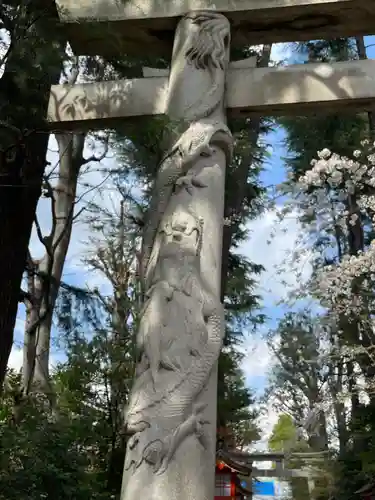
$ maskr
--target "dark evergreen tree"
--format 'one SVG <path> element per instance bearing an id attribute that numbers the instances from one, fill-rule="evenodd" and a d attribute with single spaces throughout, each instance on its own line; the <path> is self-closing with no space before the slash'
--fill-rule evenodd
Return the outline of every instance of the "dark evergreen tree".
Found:
<path id="1" fill-rule="evenodd" d="M 59 81 L 65 49 L 65 43 L 58 20 L 55 3 L 53 0 L 19 1 L 8 0 L 0 5 L 0 26 L 9 36 L 5 54 L 1 60 L 4 71 L 0 79 L 0 110 L 2 119 L 0 123 L 0 230 L 1 234 L 0 259 L 2 263 L 0 274 L 0 392 L 3 385 L 8 360 L 12 346 L 14 329 L 20 293 L 22 276 L 25 268 L 27 251 L 37 204 L 41 192 L 42 180 L 46 162 L 48 135 L 46 127 L 46 118 L 50 87 Z"/>

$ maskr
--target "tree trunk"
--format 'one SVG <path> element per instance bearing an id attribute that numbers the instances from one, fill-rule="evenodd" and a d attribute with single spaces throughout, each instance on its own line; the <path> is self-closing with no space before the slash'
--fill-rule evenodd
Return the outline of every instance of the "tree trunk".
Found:
<path id="1" fill-rule="evenodd" d="M 38 228 L 38 234 L 46 249 L 45 254 L 42 259 L 34 264 L 34 287 L 27 292 L 31 297 L 31 303 L 28 311 L 27 326 L 25 333 L 25 349 L 27 353 L 24 357 L 24 389 L 28 392 L 33 381 L 45 394 L 52 394 L 49 377 L 50 342 L 53 314 L 62 276 L 64 264 L 70 241 L 76 197 L 76 193 L 79 170 L 84 161 L 83 154 L 85 134 L 62 134 L 56 136 L 59 149 L 59 172 L 57 185 L 53 188 L 49 185 L 47 192 L 51 199 L 52 225 L 51 233 L 47 237 L 43 237 Z M 37 294 L 33 297 L 32 292 Z"/>
<path id="2" fill-rule="evenodd" d="M 4 74 L 0 80 L 0 109 L 2 117 L 6 117 L 7 123 L 2 128 L 0 138 L 0 260 L 1 264 L 0 277 L 0 393 L 2 389 L 13 341 L 13 333 L 20 296 L 21 282 L 25 266 L 29 241 L 37 204 L 41 190 L 42 178 L 46 162 L 48 134 L 39 132 L 44 130 L 50 85 L 58 82 L 61 66 L 61 52 L 56 43 L 58 32 L 52 28 L 58 19 L 54 2 L 50 0 L 29 2 L 20 10 L 19 25 L 29 26 L 22 31 L 23 39 L 11 32 L 12 42 L 12 49 L 7 60 Z M 21 78 L 22 71 L 27 72 L 26 79 Z M 43 50 L 48 51 L 48 60 L 44 56 Z M 15 133 L 9 133 L 12 126 Z M 45 30 L 48 25 L 48 36 Z"/>
<path id="3" fill-rule="evenodd" d="M 308 430 L 309 441 L 309 445 L 314 452 L 320 452 L 328 449 L 327 423 L 325 415 L 323 411 L 320 411 L 316 422 L 313 430 L 311 431 Z M 310 407 L 312 412 L 317 401 L 313 399 L 314 403 Z"/>
<path id="4" fill-rule="evenodd" d="M 339 449 L 340 455 L 343 455 L 346 450 L 348 442 L 348 432 L 346 418 L 346 412 L 345 405 L 339 400 L 339 396 L 343 389 L 343 370 L 344 364 L 341 360 L 337 364 L 337 373 L 334 379 L 329 382 L 330 393 L 332 397 L 337 429 L 339 444 Z"/>
<path id="5" fill-rule="evenodd" d="M 42 297 L 43 283 L 38 268 L 39 267 L 38 262 L 33 261 L 30 254 L 29 255 L 27 266 L 27 296 L 25 301 L 26 309 L 26 318 L 24 336 L 23 355 L 22 382 L 23 392 L 26 396 L 29 393 L 34 374 L 36 356 L 35 327 L 38 323 L 41 299 Z"/>
<path id="6" fill-rule="evenodd" d="M 355 38 L 356 42 L 358 57 L 361 60 L 365 60 L 367 59 L 367 55 L 366 48 L 363 36 L 359 36 Z M 375 127 L 374 112 L 369 110 L 368 115 L 369 133 L 371 140 L 374 140 L 375 136 Z"/>

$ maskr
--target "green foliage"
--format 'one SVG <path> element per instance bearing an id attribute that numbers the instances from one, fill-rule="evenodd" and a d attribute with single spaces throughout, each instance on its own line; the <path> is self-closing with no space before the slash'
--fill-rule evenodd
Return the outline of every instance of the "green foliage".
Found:
<path id="1" fill-rule="evenodd" d="M 51 498 L 61 499 L 74 498 L 78 500 L 100 499 L 111 498 L 100 494 L 100 488 L 95 473 L 90 471 L 90 464 L 89 453 L 83 453 L 77 437 L 83 434 L 79 424 L 67 414 L 60 413 L 57 419 L 50 415 L 47 402 L 42 398 L 35 398 L 24 404 L 22 410 L 25 417 L 16 423 L 9 417 L 15 409 L 5 394 L 4 398 L 0 403 L 0 412 L 2 416 L 0 424 L 0 499 L 7 500 L 17 499 L 26 497 L 35 500 Z"/>
<path id="2" fill-rule="evenodd" d="M 297 430 L 294 424 L 293 420 L 291 416 L 287 414 L 281 414 L 278 420 L 273 429 L 270 437 L 268 443 L 270 450 L 275 451 L 284 451 L 289 450 L 292 445 L 296 443 L 297 439 Z"/>
<path id="3" fill-rule="evenodd" d="M 1 110 L 1 115 L 6 118 L 9 124 L 18 126 L 22 129 L 26 125 L 28 130 L 44 127 L 45 119 L 43 112 L 46 100 L 49 95 L 50 85 L 57 81 L 65 55 L 64 37 L 56 13 L 56 8 L 53 1 L 47 0 L 37 0 L 32 2 L 25 0 L 14 2 L 8 0 L 0 6 L 0 27 L 5 28 L 10 40 L 10 44 L 3 41 L 7 49 L 1 60 L 5 65 L 5 72 L 0 80 Z M 27 120 L 25 123 L 25 105 L 27 105 Z M 49 72 L 45 72 L 48 66 Z"/>
<path id="4" fill-rule="evenodd" d="M 66 341 L 67 362 L 59 365 L 54 378 L 57 393 L 58 407 L 72 416 L 79 430 L 76 440 L 89 450 L 91 468 L 94 472 L 102 490 L 116 498 L 120 490 L 126 443 L 123 433 L 122 413 L 132 381 L 132 377 L 133 363 L 126 362 L 126 351 L 123 344 L 113 342 L 104 331 L 99 331 L 89 340 L 82 334 Z M 125 352 L 125 360 L 121 365 L 112 363 L 114 359 L 118 359 Z"/>
<path id="5" fill-rule="evenodd" d="M 224 303 L 226 316 L 226 328 L 222 351 L 219 358 L 218 393 L 218 426 L 230 428 L 236 441 L 239 446 L 244 446 L 259 439 L 259 432 L 255 424 L 258 414 L 254 409 L 254 399 L 250 389 L 246 386 L 244 377 L 240 366 L 244 356 L 239 349 L 243 343 L 244 337 L 243 332 L 247 331 L 251 335 L 264 320 L 264 316 L 260 313 L 260 297 L 255 294 L 256 277 L 262 270 L 261 266 L 256 266 L 243 257 L 230 253 L 229 258 L 229 277 L 227 284 Z"/>
<path id="6" fill-rule="evenodd" d="M 321 402 L 324 396 L 325 385 L 327 370 L 326 361 L 320 358 L 321 344 L 324 340 L 324 327 L 319 318 L 314 317 L 309 311 L 302 311 L 298 313 L 288 313 L 280 321 L 275 331 L 270 334 L 269 345 L 275 356 L 275 363 L 270 376 L 270 383 L 268 391 L 272 394 L 281 410 L 290 413 L 300 425 L 305 420 L 308 410 L 313 408 Z M 320 426 L 321 436 L 325 442 L 325 429 Z"/>
<path id="7" fill-rule="evenodd" d="M 285 128 L 287 133 L 286 146 L 288 153 L 285 163 L 294 179 L 296 179 L 310 168 L 311 159 L 316 158 L 317 152 L 326 148 L 340 155 L 351 155 L 363 139 L 368 136 L 368 115 L 355 113 L 327 113 L 323 111 L 317 114 L 312 113 L 307 116 L 291 117 L 285 117 L 278 119 L 278 123 Z M 329 62 L 340 60 L 356 59 L 358 57 L 352 39 L 336 39 L 338 40 L 310 42 L 299 46 L 301 51 L 307 56 L 307 62 Z"/>
<path id="8" fill-rule="evenodd" d="M 312 114 L 307 117 L 282 118 L 278 122 L 287 130 L 288 134 L 286 141 L 287 150 L 289 154 L 285 161 L 291 172 L 296 179 L 310 168 L 311 160 L 316 157 L 317 152 L 325 148 L 336 152 L 337 154 L 350 156 L 360 143 L 361 140 L 367 137 L 366 126 L 366 116 L 362 114 L 332 114 L 320 113 L 316 115 Z"/>
<path id="9" fill-rule="evenodd" d="M 309 453 L 311 450 L 307 441 L 301 437 L 291 416 L 287 414 L 281 414 L 273 429 L 270 437 L 268 443 L 269 448 L 273 451 L 286 453 L 288 458 L 285 462 L 285 467 L 292 469 L 303 469 L 309 462 Z M 319 474 L 314 479 L 315 486 L 312 494 L 312 498 L 317 499 L 322 499 L 327 498 L 327 494 L 331 473 L 331 464 L 322 457 L 315 455 L 315 460 L 314 465 L 320 469 Z M 289 481 L 293 500 L 303 500 L 310 497 L 306 478 L 293 477 Z"/>
<path id="10" fill-rule="evenodd" d="M 224 427 L 230 430 L 233 438 L 238 446 L 242 447 L 250 444 L 260 439 L 259 431 L 255 423 L 258 413 L 252 409 L 255 401 L 248 387 L 246 387 L 244 377 L 241 371 L 238 367 L 238 362 L 236 359 L 236 352 L 225 352 L 225 349 L 221 355 L 219 361 L 218 400 L 218 427 Z"/>

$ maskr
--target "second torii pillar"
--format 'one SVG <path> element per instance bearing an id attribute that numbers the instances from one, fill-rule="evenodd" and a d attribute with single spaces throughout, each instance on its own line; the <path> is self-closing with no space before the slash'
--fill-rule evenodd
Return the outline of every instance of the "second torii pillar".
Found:
<path id="1" fill-rule="evenodd" d="M 224 106 L 226 73 L 229 61 L 230 24 L 226 17 L 213 11 L 196 11 L 183 16 L 178 25 L 174 43 L 167 108 L 169 117 L 183 127 L 159 167 L 144 235 L 142 253 L 142 281 L 145 298 L 137 339 L 139 353 L 136 378 L 126 413 L 126 424 L 130 434 L 125 461 L 121 500 L 213 500 L 216 438 L 217 364 L 224 333 L 224 316 L 220 296 L 221 256 L 226 166 L 230 160 L 232 151 L 232 136 L 227 126 Z"/>

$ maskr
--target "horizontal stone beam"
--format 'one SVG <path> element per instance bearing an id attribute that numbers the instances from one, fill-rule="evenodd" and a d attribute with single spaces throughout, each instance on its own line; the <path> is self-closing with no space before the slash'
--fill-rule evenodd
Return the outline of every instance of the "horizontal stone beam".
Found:
<path id="1" fill-rule="evenodd" d="M 247 69 L 237 70 L 228 73 L 228 107 L 234 112 L 243 114 L 278 115 L 302 114 L 319 110 L 341 110 L 345 107 L 360 110 L 372 108 L 375 104 L 375 60 L 366 60 L 364 61 L 351 61 L 328 64 L 321 63 L 311 64 L 301 64 L 284 67 Z"/>
<path id="2" fill-rule="evenodd" d="M 375 60 L 367 60 L 322 64 L 309 64 L 272 68 L 231 67 L 228 73 L 227 88 L 227 104 L 229 113 L 236 115 L 250 115 L 267 116 L 298 114 L 304 114 L 309 112 L 350 109 L 369 110 L 375 106 Z M 54 128 L 69 129 L 100 129 L 116 126 L 116 121 L 145 116 L 165 114 L 168 91 L 168 76 L 152 76 L 147 78 L 96 83 L 78 84 L 73 86 L 59 85 L 52 87 L 48 111 L 48 120 Z"/>
<path id="3" fill-rule="evenodd" d="M 235 46 L 244 46 L 254 44 L 327 38 L 331 39 L 341 36 L 349 36 L 372 33 L 375 25 L 375 9 L 373 0 L 186 0 L 56 0 L 60 17 L 66 27 L 70 43 L 77 54 L 113 55 L 133 52 L 147 54 L 151 51 L 156 54 L 170 54 L 174 31 L 179 17 L 192 10 L 206 9 L 215 10 L 224 14 L 232 21 L 232 40 Z"/>
<path id="4" fill-rule="evenodd" d="M 278 469 L 280 470 L 272 469 L 262 469 L 252 468 L 252 477 L 261 477 L 280 478 L 303 477 L 307 477 L 305 478 L 311 477 L 311 473 L 307 470 L 289 469 Z"/>
<path id="5" fill-rule="evenodd" d="M 73 130 L 77 127 L 85 129 L 102 129 L 113 125 L 120 120 L 145 116 L 160 115 L 165 113 L 168 90 L 168 77 L 152 77 L 127 80 L 109 81 L 94 83 L 77 84 L 72 86 L 66 85 L 55 85 L 51 87 L 47 121 L 59 127 Z"/>
<path id="6" fill-rule="evenodd" d="M 263 461 L 275 461 L 280 462 L 285 459 L 285 452 L 245 452 L 235 449 L 233 450 L 228 450 L 227 455 L 234 460 L 242 461 L 246 461 L 248 463 Z"/>

